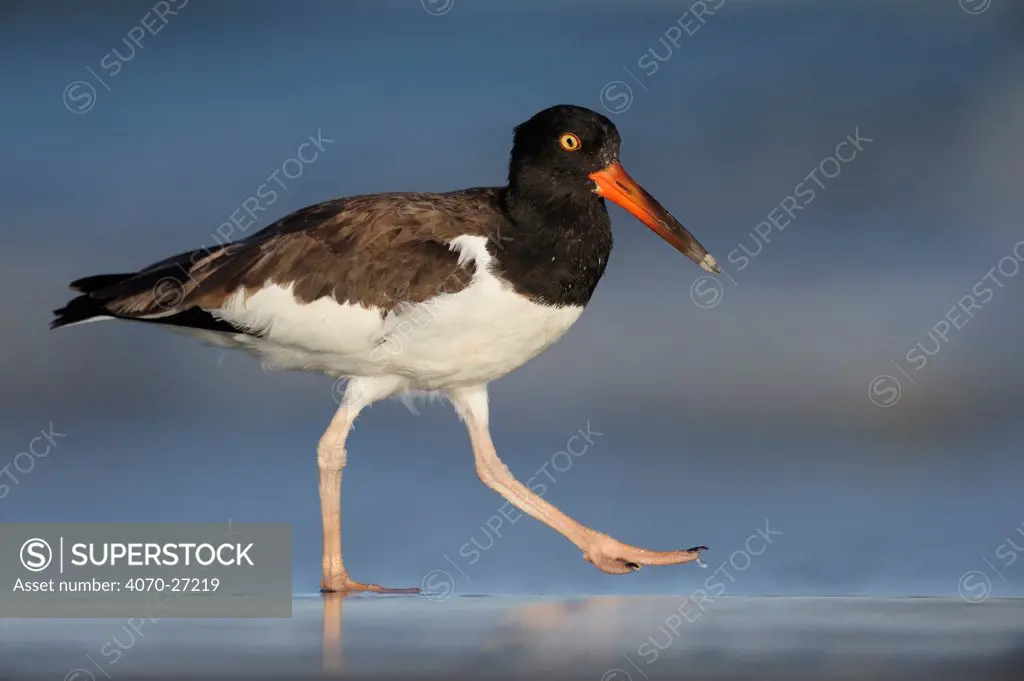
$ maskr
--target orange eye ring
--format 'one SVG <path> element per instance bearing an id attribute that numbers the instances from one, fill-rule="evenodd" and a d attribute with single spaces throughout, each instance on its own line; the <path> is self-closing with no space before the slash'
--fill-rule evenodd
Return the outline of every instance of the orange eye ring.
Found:
<path id="1" fill-rule="evenodd" d="M 579 150 L 581 147 L 581 139 L 574 133 L 568 132 L 562 134 L 559 139 L 559 143 L 562 149 L 570 152 Z"/>

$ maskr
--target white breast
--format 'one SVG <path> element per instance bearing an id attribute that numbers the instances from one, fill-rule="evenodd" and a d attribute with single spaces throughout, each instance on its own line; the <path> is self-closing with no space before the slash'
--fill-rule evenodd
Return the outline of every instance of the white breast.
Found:
<path id="1" fill-rule="evenodd" d="M 518 368 L 562 337 L 583 311 L 579 306 L 554 307 L 537 304 L 515 293 L 511 286 L 493 274 L 485 237 L 461 236 L 450 243 L 462 262 L 475 262 L 475 277 L 469 286 L 454 294 L 442 294 L 419 304 L 405 305 L 382 318 L 379 309 L 339 303 L 328 297 L 307 304 L 296 300 L 289 287 L 270 285 L 246 297 L 240 290 L 221 308 L 211 312 L 233 323 L 264 334 L 260 340 L 236 334 L 230 341 L 260 356 L 267 368 L 313 370 L 336 376 L 401 376 L 411 389 L 435 390 L 490 381 Z"/>

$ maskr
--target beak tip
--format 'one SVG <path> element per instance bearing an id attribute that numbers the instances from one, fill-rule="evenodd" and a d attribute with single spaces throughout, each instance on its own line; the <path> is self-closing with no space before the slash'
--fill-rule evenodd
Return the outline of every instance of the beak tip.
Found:
<path id="1" fill-rule="evenodd" d="M 718 274 L 721 270 L 714 257 L 710 254 L 705 254 L 699 265 L 703 270 L 713 274 Z"/>

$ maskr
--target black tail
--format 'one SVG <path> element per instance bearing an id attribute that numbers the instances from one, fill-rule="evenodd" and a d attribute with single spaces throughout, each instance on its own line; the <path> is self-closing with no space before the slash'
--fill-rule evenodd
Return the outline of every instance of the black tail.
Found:
<path id="1" fill-rule="evenodd" d="M 82 278 L 74 281 L 69 285 L 71 289 L 83 294 L 73 299 L 63 307 L 52 311 L 57 317 L 50 323 L 50 328 L 54 329 L 104 316 L 113 316 L 106 307 L 107 298 L 96 294 L 101 291 L 131 278 L 135 274 L 105 274 Z"/>
<path id="2" fill-rule="evenodd" d="M 103 316 L 111 316 L 100 301 L 94 300 L 87 295 L 83 295 L 75 298 L 63 307 L 52 311 L 56 317 L 50 322 L 50 328 L 55 329 Z"/>
<path id="3" fill-rule="evenodd" d="M 130 293 L 139 288 L 152 288 L 154 279 L 161 273 L 151 273 L 149 268 L 138 273 L 108 274 L 90 276 L 73 281 L 70 288 L 83 294 L 74 298 L 63 307 L 53 311 L 55 318 L 51 321 L 50 328 L 55 329 L 101 317 L 111 318 L 230 333 L 249 333 L 244 329 L 234 326 L 199 308 L 187 308 L 173 314 L 154 315 L 149 318 L 118 313 L 111 310 L 110 305 L 126 292 Z M 183 269 L 179 277 L 187 277 Z"/>

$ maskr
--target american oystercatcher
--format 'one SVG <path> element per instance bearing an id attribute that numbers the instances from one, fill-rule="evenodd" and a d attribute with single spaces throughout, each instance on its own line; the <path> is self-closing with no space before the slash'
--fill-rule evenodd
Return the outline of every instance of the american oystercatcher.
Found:
<path id="1" fill-rule="evenodd" d="M 313 371 L 348 380 L 340 406 L 317 446 L 324 539 L 322 591 L 399 591 L 351 580 L 343 563 L 340 536 L 340 492 L 347 434 L 360 411 L 377 400 L 410 391 L 437 391 L 448 397 L 467 427 L 479 478 L 514 506 L 558 531 L 581 550 L 585 559 L 607 573 L 624 574 L 645 566 L 697 561 L 704 547 L 659 552 L 627 545 L 574 521 L 512 476 L 497 454 L 489 433 L 487 384 L 526 363 L 562 337 L 583 311 L 605 269 L 612 246 L 611 225 L 604 198 L 617 203 L 708 272 L 719 272 L 714 257 L 661 205 L 635 182 L 619 163 L 620 136 L 611 121 L 594 111 L 562 104 L 542 111 L 515 128 L 507 186 L 440 193 L 391 193 L 334 199 L 296 211 L 244 240 L 180 254 L 132 273 L 95 275 L 70 284 L 81 294 L 55 313 L 52 329 L 100 319 L 123 319 L 155 324 L 193 335 L 218 346 L 243 349 L 260 358 L 265 368 Z"/>

